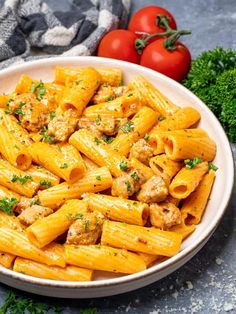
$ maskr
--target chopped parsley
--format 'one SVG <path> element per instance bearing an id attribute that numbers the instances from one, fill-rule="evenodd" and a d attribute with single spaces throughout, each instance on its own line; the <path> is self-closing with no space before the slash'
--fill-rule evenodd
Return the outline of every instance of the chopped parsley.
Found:
<path id="1" fill-rule="evenodd" d="M 198 164 L 202 162 L 202 159 L 198 157 L 193 158 L 192 160 L 188 159 L 184 160 L 184 162 L 186 166 L 186 168 L 191 169 L 193 168 Z"/>
<path id="2" fill-rule="evenodd" d="M 65 163 L 59 167 L 62 169 L 67 169 L 68 168 L 68 164 L 66 163 Z"/>
<path id="3" fill-rule="evenodd" d="M 84 80 L 77 80 L 76 83 L 76 85 L 78 85 Z"/>
<path id="4" fill-rule="evenodd" d="M 162 115 L 161 114 L 158 118 L 159 121 L 162 121 L 166 119 L 166 117 Z"/>
<path id="5" fill-rule="evenodd" d="M 148 136 L 150 135 L 146 133 L 144 137 L 144 140 L 147 141 L 148 141 L 150 136 Z"/>
<path id="6" fill-rule="evenodd" d="M 72 219 L 72 215 L 73 217 L 72 213 L 69 213 L 66 215 L 67 219 L 70 219 L 68 220 Z"/>
<path id="7" fill-rule="evenodd" d="M 87 232 L 89 228 L 89 222 L 90 224 L 89 220 L 86 220 L 84 226 L 85 232 Z"/>
<path id="8" fill-rule="evenodd" d="M 43 82 L 41 80 L 40 83 L 37 85 L 36 86 L 34 82 L 32 82 L 31 87 L 31 92 L 33 93 L 37 92 L 36 98 L 39 100 L 43 100 L 42 99 L 46 92 L 46 89 Z"/>
<path id="9" fill-rule="evenodd" d="M 134 129 L 134 123 L 131 121 L 127 121 L 121 128 L 120 126 L 120 130 L 124 133 L 127 133 L 133 131 Z"/>
<path id="10" fill-rule="evenodd" d="M 123 161 L 119 163 L 119 166 L 120 170 L 125 171 L 127 169 L 128 163 L 125 161 Z"/>
<path id="11" fill-rule="evenodd" d="M 45 126 L 40 130 L 39 134 L 42 135 L 43 139 L 43 141 L 50 143 L 54 143 L 56 140 L 56 138 L 52 136 L 49 136 L 48 134 L 48 130 L 46 126 Z"/>
<path id="12" fill-rule="evenodd" d="M 101 181 L 101 176 L 96 176 L 96 180 Z"/>
<path id="13" fill-rule="evenodd" d="M 14 101 L 12 100 L 14 99 L 9 99 L 6 105 L 6 107 L 4 111 L 6 114 L 11 114 L 12 113 L 9 107 L 10 106 L 10 102 Z"/>
<path id="14" fill-rule="evenodd" d="M 136 171 L 132 173 L 131 176 L 137 183 L 139 180 L 138 173 Z"/>
<path id="15" fill-rule="evenodd" d="M 127 191 L 131 192 L 132 191 L 132 187 L 130 181 L 125 181 L 125 186 L 126 184 Z"/>
<path id="16" fill-rule="evenodd" d="M 96 137 L 95 136 L 94 141 L 96 144 L 97 145 L 101 144 L 103 142 L 100 140 Z"/>
<path id="17" fill-rule="evenodd" d="M 103 134 L 102 139 L 103 141 L 108 144 L 112 143 L 114 139 L 114 137 L 110 136 L 111 137 L 104 135 Z"/>
<path id="18" fill-rule="evenodd" d="M 108 96 L 106 99 L 107 102 L 109 102 L 115 99 L 114 98 L 113 96 Z"/>
<path id="19" fill-rule="evenodd" d="M 38 199 L 34 199 L 36 200 L 32 200 L 30 203 L 30 206 L 37 205 L 41 205 L 40 201 Z"/>
<path id="20" fill-rule="evenodd" d="M 52 111 L 51 113 L 50 111 L 50 120 L 52 120 L 56 117 L 56 113 Z"/>
<path id="21" fill-rule="evenodd" d="M 19 106 L 15 108 L 14 113 L 14 114 L 19 115 L 25 115 L 25 113 L 22 109 L 22 107 L 26 105 L 26 103 L 22 102 L 20 102 Z"/>
<path id="22" fill-rule="evenodd" d="M 1 210 L 7 214 L 10 215 L 14 214 L 13 213 L 13 209 L 14 207 L 18 202 L 16 198 L 8 198 L 6 197 L 0 200 L 0 210 Z"/>
<path id="23" fill-rule="evenodd" d="M 22 185 L 24 185 L 27 181 L 28 180 L 32 180 L 32 177 L 29 175 L 21 176 L 13 175 L 11 182 L 17 182 L 17 181 Z"/>
<path id="24" fill-rule="evenodd" d="M 101 123 L 101 116 L 99 115 L 97 115 L 96 119 L 93 121 L 95 124 L 99 126 Z"/>
<path id="25" fill-rule="evenodd" d="M 218 167 L 214 164 L 210 162 L 209 161 L 208 166 L 209 170 L 212 170 L 217 171 L 218 169 Z"/>
<path id="26" fill-rule="evenodd" d="M 42 180 L 40 181 L 40 185 L 45 187 L 48 188 L 52 187 L 52 185 L 50 181 Z"/>
<path id="27" fill-rule="evenodd" d="M 82 219 L 83 218 L 83 214 L 81 213 L 77 213 L 79 214 L 76 214 L 75 218 L 76 216 L 76 219 Z"/>

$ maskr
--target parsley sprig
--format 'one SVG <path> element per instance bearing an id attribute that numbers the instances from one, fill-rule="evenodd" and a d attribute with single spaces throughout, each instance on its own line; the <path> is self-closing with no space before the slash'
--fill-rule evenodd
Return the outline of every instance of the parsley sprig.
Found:
<path id="1" fill-rule="evenodd" d="M 202 162 L 202 159 L 198 157 L 193 158 L 192 160 L 188 159 L 184 160 L 185 165 L 187 169 L 192 169 L 198 164 Z"/>
<path id="2" fill-rule="evenodd" d="M 131 121 L 127 121 L 121 128 L 120 126 L 120 130 L 124 133 L 127 133 L 133 131 L 134 129 L 134 123 Z"/>
<path id="3" fill-rule="evenodd" d="M 53 143 L 56 141 L 56 138 L 52 136 L 49 136 L 47 127 L 45 126 L 40 130 L 39 134 L 42 135 L 43 139 L 44 142 Z"/>
<path id="4" fill-rule="evenodd" d="M 18 202 L 16 198 L 8 198 L 6 197 L 0 200 L 0 210 L 1 210 L 7 214 L 11 216 L 13 213 L 13 209 L 14 207 Z"/>
<path id="5" fill-rule="evenodd" d="M 36 97 L 38 100 L 42 100 L 42 99 L 46 92 L 46 89 L 43 82 L 41 80 L 40 83 L 37 85 L 36 86 L 34 82 L 33 81 L 31 87 L 31 91 L 32 93 L 36 93 L 37 91 Z"/>
<path id="6" fill-rule="evenodd" d="M 13 175 L 11 182 L 17 182 L 17 181 L 22 185 L 24 185 L 27 181 L 28 180 L 32 180 L 32 177 L 29 175 L 21 176 Z"/>

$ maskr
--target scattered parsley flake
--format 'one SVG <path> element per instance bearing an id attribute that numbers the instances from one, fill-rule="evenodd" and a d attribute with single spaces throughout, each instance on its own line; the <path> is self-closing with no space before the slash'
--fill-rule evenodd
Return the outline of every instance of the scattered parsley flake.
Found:
<path id="1" fill-rule="evenodd" d="M 52 111 L 51 113 L 50 111 L 50 120 L 52 120 L 56 117 L 56 113 Z"/>
<path id="2" fill-rule="evenodd" d="M 44 142 L 53 143 L 56 141 L 56 138 L 52 136 L 49 136 L 48 134 L 48 130 L 46 126 L 45 126 L 40 130 L 39 134 L 42 135 L 43 139 Z"/>
<path id="3" fill-rule="evenodd" d="M 202 162 L 202 159 L 198 157 L 193 158 L 192 160 L 188 159 L 184 160 L 184 162 L 186 166 L 186 168 L 191 169 L 193 168 L 198 164 Z"/>
<path id="4" fill-rule="evenodd" d="M 79 214 L 76 214 L 75 218 L 76 216 L 76 219 L 82 219 L 83 218 L 83 214 L 81 213 L 77 213 Z"/>
<path id="5" fill-rule="evenodd" d="M 40 201 L 38 199 L 34 199 L 36 200 L 32 200 L 30 203 L 30 206 L 37 205 L 41 205 Z"/>
<path id="6" fill-rule="evenodd" d="M 162 115 L 161 114 L 158 118 L 158 121 L 162 121 L 166 119 L 166 117 Z"/>
<path id="7" fill-rule="evenodd" d="M 108 96 L 106 99 L 107 102 L 109 102 L 115 99 L 114 98 L 113 96 Z"/>
<path id="8" fill-rule="evenodd" d="M 69 213 L 66 215 L 67 219 L 70 219 L 68 220 L 72 219 L 72 215 L 73 217 L 72 213 Z"/>
<path id="9" fill-rule="evenodd" d="M 101 176 L 96 176 L 96 180 L 101 181 Z"/>
<path id="10" fill-rule="evenodd" d="M 85 232 L 89 231 L 88 230 L 90 221 L 88 220 L 86 220 L 84 226 Z"/>
<path id="11" fill-rule="evenodd" d="M 40 185 L 45 187 L 48 188 L 52 187 L 52 185 L 50 181 L 42 180 L 40 181 Z"/>
<path id="12" fill-rule="evenodd" d="M 136 171 L 132 173 L 131 176 L 137 183 L 139 180 L 138 173 Z"/>
<path id="13" fill-rule="evenodd" d="M 68 164 L 66 163 L 65 163 L 59 167 L 62 169 L 67 169 L 68 168 Z"/>
<path id="14" fill-rule="evenodd" d="M 26 175 L 22 177 L 21 176 L 13 175 L 11 182 L 17 182 L 17 181 L 22 185 L 24 185 L 27 181 L 28 180 L 32 180 L 32 177 L 30 175 Z"/>
<path id="15" fill-rule="evenodd" d="M 212 170 L 217 171 L 218 169 L 218 167 L 214 164 L 210 162 L 209 161 L 208 166 L 209 170 Z"/>
<path id="16" fill-rule="evenodd" d="M 76 83 L 76 85 L 78 85 L 84 80 L 77 80 Z"/>
<path id="17" fill-rule="evenodd" d="M 134 130 L 134 123 L 132 121 L 128 121 L 121 127 L 120 128 L 120 129 L 123 133 L 127 133 Z"/>
<path id="18" fill-rule="evenodd" d="M 114 138 L 115 137 L 110 136 L 110 137 L 105 135 L 105 133 L 102 137 L 102 139 L 105 143 L 109 144 L 113 142 Z"/>
<path id="19" fill-rule="evenodd" d="M 148 136 L 150 135 L 146 133 L 144 137 L 144 140 L 147 141 L 148 141 L 150 136 Z"/>
<path id="20" fill-rule="evenodd" d="M 129 190 L 131 192 L 132 191 L 132 187 L 130 181 L 125 181 L 125 184 L 128 192 Z"/>
<path id="21" fill-rule="evenodd" d="M 16 198 L 8 198 L 6 197 L 0 200 L 0 210 L 1 210 L 7 214 L 11 216 L 12 214 L 13 216 L 13 209 L 14 207 L 18 202 Z"/>
<path id="22" fill-rule="evenodd" d="M 95 124 L 99 126 L 101 123 L 101 116 L 99 115 L 97 115 L 96 119 L 93 121 Z"/>
<path id="23" fill-rule="evenodd" d="M 46 89 L 43 82 L 40 79 L 40 83 L 36 86 L 34 82 L 32 82 L 31 87 L 31 92 L 34 93 L 38 91 L 37 96 L 36 94 L 36 98 L 39 100 L 43 100 L 42 99 L 46 92 Z"/>
<path id="24" fill-rule="evenodd" d="M 96 137 L 95 136 L 94 141 L 96 144 L 97 145 L 101 144 L 103 142 L 100 140 Z"/>
<path id="25" fill-rule="evenodd" d="M 119 163 L 119 166 L 120 170 L 125 171 L 127 169 L 128 163 L 125 161 L 123 161 Z"/>

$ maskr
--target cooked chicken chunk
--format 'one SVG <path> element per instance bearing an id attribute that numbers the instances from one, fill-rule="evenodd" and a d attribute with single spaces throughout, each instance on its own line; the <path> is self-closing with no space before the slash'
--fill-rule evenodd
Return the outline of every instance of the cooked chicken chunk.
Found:
<path id="1" fill-rule="evenodd" d="M 153 203 L 160 202 L 165 200 L 168 194 L 168 188 L 164 180 L 161 176 L 154 175 L 147 181 L 141 186 L 141 189 L 137 197 L 138 200 L 144 202 L 149 203 Z"/>
<path id="2" fill-rule="evenodd" d="M 94 105 L 95 104 L 106 102 L 115 98 L 115 92 L 113 91 L 113 87 L 107 84 L 102 84 L 95 95 L 94 96 L 91 101 Z"/>
<path id="3" fill-rule="evenodd" d="M 106 118 L 98 116 L 98 118 L 94 120 L 94 122 L 98 130 L 104 134 L 110 136 L 115 134 L 116 132 L 116 119 L 113 117 Z"/>
<path id="4" fill-rule="evenodd" d="M 36 198 L 29 198 L 21 196 L 19 203 L 15 206 L 14 211 L 15 213 L 20 214 L 26 209 L 29 207 L 38 203 L 38 199 Z"/>
<path id="5" fill-rule="evenodd" d="M 114 93 L 116 97 L 120 97 L 121 96 L 125 93 L 126 93 L 128 89 L 127 86 L 119 86 L 115 87 L 112 87 Z"/>
<path id="6" fill-rule="evenodd" d="M 150 220 L 152 225 L 156 227 L 164 230 L 168 229 L 173 226 L 181 223 L 181 214 L 179 209 L 172 203 L 168 202 L 164 202 L 162 203 L 157 204 L 155 203 L 150 205 Z"/>
<path id="7" fill-rule="evenodd" d="M 127 199 L 140 189 L 141 184 L 145 183 L 145 178 L 143 174 L 137 169 L 134 170 L 128 173 L 125 173 L 121 176 L 113 180 L 112 190 L 111 192 L 113 196 L 117 196 L 122 197 Z"/>
<path id="8" fill-rule="evenodd" d="M 48 133 L 49 135 L 54 137 L 58 141 L 66 141 L 70 135 L 74 132 L 78 123 L 78 117 L 76 112 L 72 109 L 69 109 L 63 113 L 56 116 L 51 120 L 50 121 L 48 125 Z"/>
<path id="9" fill-rule="evenodd" d="M 40 219 L 49 215 L 53 213 L 53 210 L 50 208 L 45 207 L 38 205 L 32 205 L 32 206 L 25 209 L 18 217 L 19 221 L 24 225 L 29 226 L 39 219 Z"/>
<path id="10" fill-rule="evenodd" d="M 90 213 L 86 213 L 80 218 L 82 219 L 77 219 L 70 227 L 67 236 L 66 243 L 69 244 L 79 244 L 83 245 L 96 244 L 97 240 L 100 238 L 102 231 L 102 227 L 104 220 L 104 216 L 100 213 L 96 211 Z"/>
<path id="11" fill-rule="evenodd" d="M 130 158 L 135 158 L 139 160 L 141 162 L 147 165 L 149 164 L 149 160 L 153 155 L 153 148 L 143 139 L 141 139 L 132 145 L 130 152 Z"/>
<path id="12" fill-rule="evenodd" d="M 49 111 L 48 107 L 43 104 L 38 100 L 37 99 L 35 95 L 31 93 L 23 93 L 25 94 L 17 95 L 14 100 L 9 103 L 9 109 L 17 116 L 21 123 L 22 127 L 26 129 L 31 132 L 36 132 L 38 131 L 49 122 Z"/>
<path id="13" fill-rule="evenodd" d="M 97 128 L 95 123 L 94 122 L 89 120 L 89 119 L 84 118 L 80 118 L 78 124 L 78 128 L 81 129 L 86 129 L 92 132 L 95 136 L 100 137 L 102 136 L 102 132 L 97 129 L 99 128 Z"/>

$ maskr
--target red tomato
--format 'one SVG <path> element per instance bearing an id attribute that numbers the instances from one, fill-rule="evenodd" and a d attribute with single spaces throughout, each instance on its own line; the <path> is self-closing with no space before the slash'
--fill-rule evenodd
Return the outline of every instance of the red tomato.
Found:
<path id="1" fill-rule="evenodd" d="M 176 46 L 181 46 L 174 50 L 167 50 L 163 45 L 164 38 L 154 42 L 147 46 L 144 50 L 142 55 L 140 64 L 146 67 L 150 68 L 163 74 L 177 81 L 182 81 L 186 76 L 190 68 L 191 60 L 191 56 L 189 51 L 187 47 L 181 43 L 177 41 Z"/>
<path id="2" fill-rule="evenodd" d="M 104 36 L 100 42 L 98 49 L 98 56 L 103 57 L 112 58 L 126 61 L 134 63 L 139 63 L 140 61 L 140 56 L 137 52 L 135 48 L 134 43 L 137 38 L 137 36 L 132 32 L 127 30 L 123 30 L 119 29 L 120 30 L 114 30 L 108 33 Z"/>
<path id="3" fill-rule="evenodd" d="M 159 15 L 164 15 L 169 17 L 170 19 L 170 24 L 169 24 L 172 29 L 176 29 L 177 28 L 175 20 L 172 14 L 166 10 L 160 7 L 156 6 L 148 6 L 143 8 L 138 11 L 132 16 L 130 21 L 128 27 L 129 30 L 135 32 L 142 32 L 150 34 L 152 34 L 166 31 L 164 29 L 156 25 L 156 16 Z M 160 38 L 161 37 L 156 37 L 152 39 L 151 38 L 150 43 Z"/>

